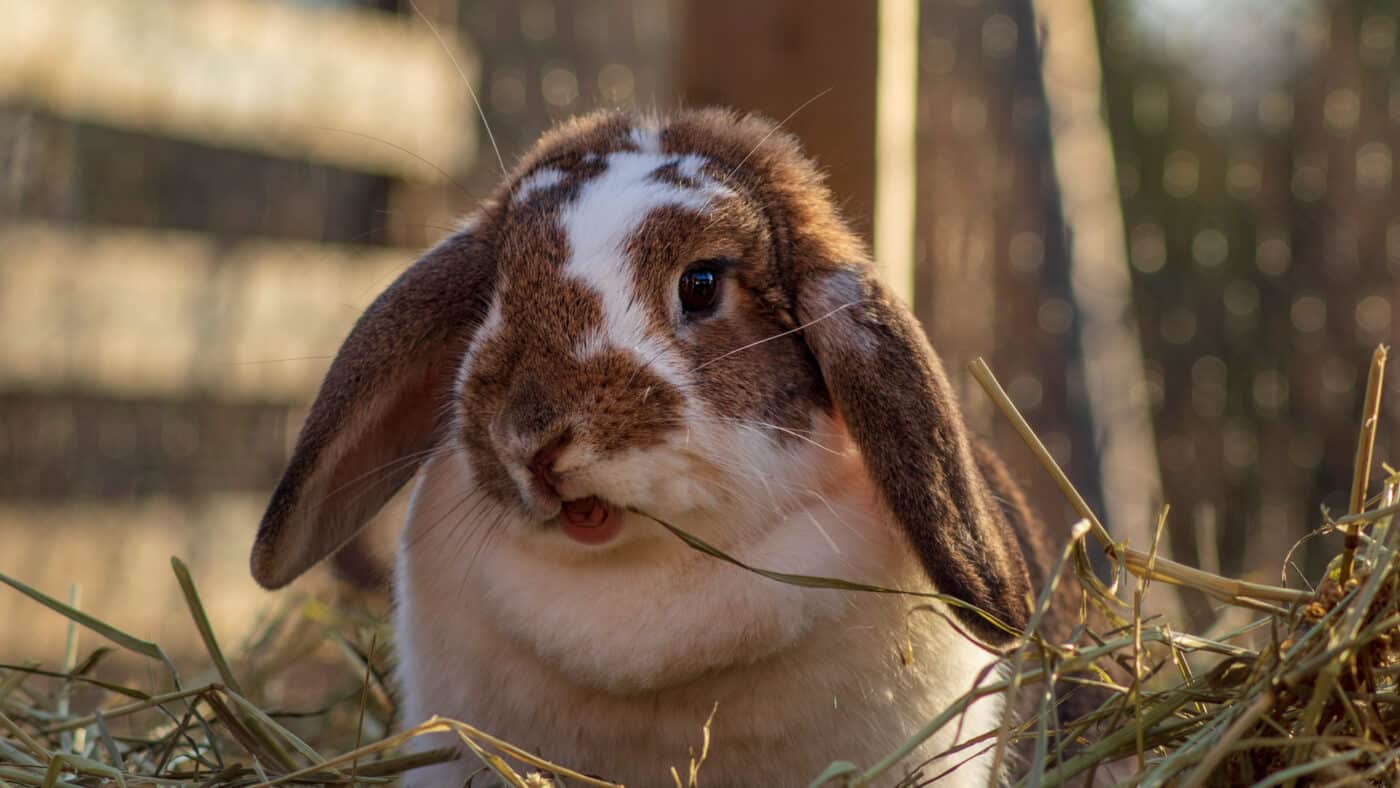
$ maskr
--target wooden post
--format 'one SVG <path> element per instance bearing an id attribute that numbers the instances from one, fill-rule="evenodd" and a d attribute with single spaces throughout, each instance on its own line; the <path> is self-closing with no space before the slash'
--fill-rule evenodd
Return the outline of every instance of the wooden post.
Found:
<path id="1" fill-rule="evenodd" d="M 783 122 L 784 128 L 798 136 L 828 174 L 828 182 L 848 217 L 863 237 L 870 238 L 874 203 L 877 3 L 842 0 L 777 0 L 768 3 L 749 0 L 687 0 L 681 4 L 679 56 L 675 77 L 678 98 L 687 106 L 721 105 L 760 113 Z"/>
<path id="2" fill-rule="evenodd" d="M 1041 76 L 1040 46 L 1031 0 L 1002 0 L 973 4 L 925 0 L 920 9 L 915 307 L 950 370 L 962 370 L 971 358 L 983 355 L 1091 506 L 1103 513 L 1097 451 L 1084 396 L 1084 372 L 1077 328 L 1079 319 L 1070 282 L 1070 248 L 1053 163 L 1047 102 Z M 956 376 L 970 424 L 988 436 L 1029 490 L 1031 501 L 1048 524 L 1068 524 L 1074 515 L 968 376 Z"/>

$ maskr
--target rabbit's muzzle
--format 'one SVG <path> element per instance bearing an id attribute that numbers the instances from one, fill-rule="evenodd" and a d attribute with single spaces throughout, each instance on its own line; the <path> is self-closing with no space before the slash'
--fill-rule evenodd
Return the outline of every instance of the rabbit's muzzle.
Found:
<path id="1" fill-rule="evenodd" d="M 580 359 L 562 353 L 536 363 L 499 369 L 500 378 L 482 369 L 476 379 L 509 379 L 509 385 L 473 389 L 470 383 L 463 393 L 463 412 L 469 422 L 473 412 L 499 414 L 488 423 L 489 443 L 472 458 L 477 467 L 487 464 L 502 468 L 514 487 L 514 503 L 534 521 L 544 523 L 558 520 L 561 525 L 595 529 L 577 535 L 599 537 L 602 524 L 620 522 L 623 508 L 647 503 L 628 499 L 614 481 L 608 462 L 621 454 L 651 449 L 664 442 L 668 434 L 682 428 L 683 397 L 679 391 L 643 366 L 633 354 L 605 351 Z"/>

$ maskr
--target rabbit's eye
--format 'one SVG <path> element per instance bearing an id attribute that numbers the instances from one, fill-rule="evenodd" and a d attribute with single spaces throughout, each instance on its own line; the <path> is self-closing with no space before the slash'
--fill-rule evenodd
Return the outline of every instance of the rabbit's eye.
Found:
<path id="1" fill-rule="evenodd" d="M 714 268 L 703 266 L 686 271 L 680 278 L 678 284 L 678 294 L 684 311 L 688 313 L 702 312 L 713 307 L 717 300 L 719 289 L 719 272 Z"/>

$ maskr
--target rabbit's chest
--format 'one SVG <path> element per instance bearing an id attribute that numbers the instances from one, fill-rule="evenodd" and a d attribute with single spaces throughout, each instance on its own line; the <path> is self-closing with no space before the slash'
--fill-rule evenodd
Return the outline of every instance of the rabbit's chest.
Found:
<path id="1" fill-rule="evenodd" d="M 671 767 L 686 775 L 692 755 L 700 753 L 709 719 L 709 751 L 700 771 L 704 785 L 805 785 L 835 759 L 869 766 L 885 756 L 970 689 L 987 658 L 968 643 L 942 639 L 943 625 L 930 617 L 913 619 L 913 662 L 901 659 L 899 637 L 883 627 L 870 627 L 868 610 L 863 621 L 816 634 L 799 647 L 752 665 L 737 666 L 677 687 L 623 695 L 577 686 L 506 639 L 483 638 L 458 644 L 464 659 L 458 665 L 417 665 L 405 678 L 406 723 L 435 714 L 464 720 L 542 757 L 580 771 L 637 786 L 667 785 Z M 891 773 L 895 778 L 925 759 L 952 748 L 960 724 L 955 718 Z M 961 723 L 961 742 L 996 728 L 1000 720 L 1000 703 L 995 700 L 978 704 Z M 946 784 L 986 784 L 986 757 L 962 767 Z M 975 749 L 944 756 L 923 772 L 930 778 L 963 761 Z M 459 785 L 466 770 L 452 769 L 447 784 Z"/>
<path id="2" fill-rule="evenodd" d="M 399 673 L 406 727 L 434 715 L 461 720 L 558 764 L 636 786 L 671 785 L 670 767 L 685 775 L 712 712 L 709 752 L 700 772 L 703 785 L 805 785 L 835 759 L 873 765 L 969 690 L 992 659 L 950 627 L 943 613 L 914 611 L 924 600 L 786 585 L 696 553 L 666 534 L 659 553 L 627 567 L 605 563 L 579 568 L 537 565 L 531 555 L 496 545 L 462 547 L 452 529 L 431 527 L 442 515 L 426 509 L 411 515 L 397 573 Z M 865 519 L 878 516 L 860 490 L 793 514 L 739 557 L 755 566 L 922 590 L 927 583 L 893 531 Z M 902 765 L 910 766 L 997 727 L 1000 701 L 990 699 L 936 733 Z M 459 785 L 475 764 L 460 764 L 424 772 L 416 785 Z M 948 784 L 986 784 L 986 757 L 964 766 Z M 924 773 L 931 777 L 969 757 L 971 749 L 943 757 Z M 460 500 L 437 491 L 428 500 Z M 423 740 L 424 748 L 451 742 Z"/>

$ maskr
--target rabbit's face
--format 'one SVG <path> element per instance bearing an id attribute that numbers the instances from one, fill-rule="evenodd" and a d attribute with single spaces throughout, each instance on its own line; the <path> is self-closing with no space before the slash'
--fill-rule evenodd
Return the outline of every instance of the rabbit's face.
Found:
<path id="1" fill-rule="evenodd" d="M 548 141 L 498 203 L 493 228 L 497 278 L 485 321 L 467 349 L 458 374 L 452 439 L 461 442 L 476 484 L 499 503 L 516 508 L 533 530 L 561 531 L 585 544 L 609 543 L 624 535 L 630 508 L 670 520 L 695 512 L 779 511 L 812 483 L 815 467 L 839 445 L 823 380 L 800 335 L 773 262 L 781 229 L 746 186 L 746 162 L 687 147 L 685 135 L 674 129 L 615 124 L 551 149 Z M 762 518 L 734 517 L 734 524 L 762 522 Z"/>
<path id="2" fill-rule="evenodd" d="M 899 531 L 935 587 L 997 616 L 1005 628 L 966 608 L 954 612 L 977 633 L 999 644 L 1027 620 L 1028 577 L 1020 547 L 985 484 L 942 367 L 912 313 L 882 284 L 862 242 L 841 218 L 819 172 L 794 139 L 764 120 L 717 111 L 692 111 L 656 123 L 608 112 L 576 120 L 548 134 L 466 227 L 424 255 L 368 306 L 333 362 L 260 527 L 251 558 L 253 574 L 265 587 L 280 587 L 347 542 L 430 456 L 454 463 L 449 487 L 420 487 L 409 523 L 471 522 L 451 533 L 510 535 L 509 560 L 495 561 L 498 595 L 524 605 L 521 622 L 543 611 L 576 612 L 566 601 L 603 582 L 561 569 L 559 559 L 671 537 L 629 509 L 671 521 L 722 548 L 786 540 L 771 555 L 787 559 L 821 550 L 812 530 L 795 523 L 841 492 L 869 523 L 841 553 L 888 565 L 870 546 Z M 584 639 L 647 623 L 637 614 L 574 629 Z M 504 582 L 539 584 L 558 577 L 550 606 Z M 621 581 L 601 610 L 619 611 L 641 588 Z M 755 639 L 751 616 L 733 616 L 733 648 Z M 750 602 L 799 629 L 806 625 L 755 596 Z M 670 581 L 677 606 L 689 597 L 691 576 Z M 453 567 L 435 579 L 460 589 L 463 571 Z M 633 579 L 641 561 L 608 563 Z M 422 539 L 405 540 L 404 554 L 431 549 Z M 707 620 L 690 622 L 714 645 Z M 612 676 L 617 662 L 602 659 L 597 670 Z"/>

